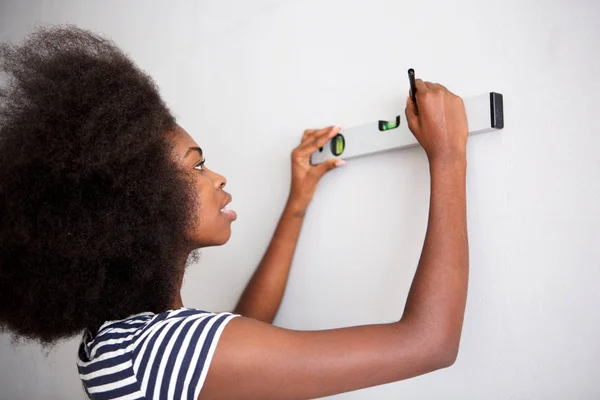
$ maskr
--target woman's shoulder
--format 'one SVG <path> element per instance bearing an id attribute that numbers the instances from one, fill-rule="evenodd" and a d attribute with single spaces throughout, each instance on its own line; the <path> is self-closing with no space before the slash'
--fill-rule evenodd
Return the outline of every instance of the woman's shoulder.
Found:
<path id="1" fill-rule="evenodd" d="M 179 307 L 181 308 L 172 309 L 158 313 L 148 312 L 143 312 L 131 315 L 123 319 L 107 321 L 101 325 L 96 336 L 97 337 L 105 336 L 109 334 L 126 330 L 131 330 L 132 328 L 145 329 L 164 321 L 171 321 L 175 319 L 180 319 L 192 316 L 207 315 L 215 315 L 215 313 L 193 308 Z"/>
<path id="2" fill-rule="evenodd" d="M 124 347 L 115 345 L 127 343 L 132 344 L 149 338 L 152 332 L 162 330 L 170 326 L 183 323 L 189 324 L 193 321 L 209 323 L 208 317 L 231 315 L 231 313 L 218 313 L 192 308 L 182 307 L 158 313 L 150 312 L 143 312 L 131 315 L 122 319 L 106 321 L 100 326 L 95 334 L 87 328 L 84 332 L 80 345 L 86 353 L 86 358 L 91 359 L 98 357 L 99 348 L 110 344 L 112 349 Z"/>
<path id="3" fill-rule="evenodd" d="M 83 335 L 77 360 L 79 374 L 87 390 L 94 390 L 94 384 L 105 384 L 109 381 L 115 383 L 115 379 L 132 384 L 146 395 L 151 393 L 158 394 L 156 387 L 170 388 L 178 393 L 183 393 L 191 389 L 193 393 L 201 386 L 205 373 L 201 373 L 210 363 L 217 341 L 226 323 L 237 315 L 227 312 L 216 313 L 197 309 L 183 307 L 158 313 L 147 312 L 131 315 L 124 319 L 105 322 L 94 336 L 88 329 Z M 188 382 L 187 387 L 182 387 L 171 377 L 185 378 L 180 382 Z"/>

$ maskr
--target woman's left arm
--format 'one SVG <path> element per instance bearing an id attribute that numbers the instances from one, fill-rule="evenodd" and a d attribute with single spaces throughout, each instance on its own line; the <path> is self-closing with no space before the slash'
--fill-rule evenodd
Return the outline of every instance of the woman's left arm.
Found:
<path id="1" fill-rule="evenodd" d="M 305 130 L 301 143 L 292 153 L 292 180 L 290 194 L 272 239 L 257 269 L 250 280 L 233 312 L 238 314 L 265 322 L 272 323 L 279 308 L 287 282 L 292 261 L 306 211 L 312 199 L 320 178 L 328 171 L 345 162 L 341 160 L 330 160 L 316 166 L 310 165 L 310 155 L 318 149 L 339 132 L 340 127 L 330 127 L 318 130 Z"/>

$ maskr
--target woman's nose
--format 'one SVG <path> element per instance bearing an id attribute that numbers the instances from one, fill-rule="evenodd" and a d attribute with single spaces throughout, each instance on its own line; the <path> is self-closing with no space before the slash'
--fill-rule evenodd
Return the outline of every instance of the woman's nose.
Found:
<path id="1" fill-rule="evenodd" d="M 227 183 L 227 181 L 225 177 L 221 175 L 211 171 L 212 175 L 213 175 L 212 179 L 215 186 L 215 188 L 221 188 L 221 189 L 225 187 Z"/>

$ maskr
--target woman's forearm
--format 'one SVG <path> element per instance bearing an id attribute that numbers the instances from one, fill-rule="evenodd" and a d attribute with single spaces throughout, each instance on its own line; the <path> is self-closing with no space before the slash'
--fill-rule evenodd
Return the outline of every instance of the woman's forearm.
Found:
<path id="1" fill-rule="evenodd" d="M 259 265 L 244 291 L 234 311 L 239 314 L 269 323 L 273 321 L 279 308 L 286 286 L 293 257 L 304 219 L 307 206 L 303 202 L 289 199 L 282 214 L 272 239 Z"/>
<path id="2" fill-rule="evenodd" d="M 466 218 L 466 191 L 465 187 L 466 159 L 445 163 L 432 162 L 430 166 L 431 176 L 431 196 L 428 227 L 420 260 L 406 303 L 402 322 L 422 328 L 423 340 L 432 339 L 428 341 L 445 350 L 448 360 L 454 360 L 458 351 L 466 301 L 469 263 Z"/>
<path id="3" fill-rule="evenodd" d="M 258 267 L 244 291 L 234 311 L 241 315 L 266 322 L 271 324 L 279 308 L 285 289 L 293 257 L 306 211 L 311 201 L 319 181 L 324 174 L 342 164 L 342 160 L 333 159 L 318 165 L 312 165 L 310 161 L 311 154 L 320 148 L 340 130 L 340 126 L 332 126 L 324 129 L 311 129 L 305 130 L 300 145 L 293 150 L 291 155 L 292 169 L 292 179 L 289 198 L 271 241 Z"/>

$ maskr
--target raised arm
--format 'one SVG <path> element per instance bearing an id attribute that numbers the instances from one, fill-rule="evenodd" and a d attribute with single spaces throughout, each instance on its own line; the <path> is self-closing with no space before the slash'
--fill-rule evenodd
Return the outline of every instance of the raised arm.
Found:
<path id="1" fill-rule="evenodd" d="M 402 317 L 398 322 L 319 331 L 296 331 L 283 329 L 248 318 L 234 318 L 224 330 L 217 348 L 199 399 L 303 399 L 320 397 L 405 379 L 451 365 L 456 359 L 461 333 L 467 291 L 468 255 L 466 220 L 465 187 L 467 125 L 463 101 L 439 85 L 419 81 L 417 87 L 418 117 L 409 99 L 406 112 L 410 127 L 428 155 L 431 174 L 431 196 L 428 227 L 422 253 Z"/>
<path id="2" fill-rule="evenodd" d="M 292 174 L 292 181 L 289 197 L 270 243 L 258 267 L 251 278 L 236 307 L 234 313 L 272 324 L 280 305 L 287 282 L 293 257 L 307 209 L 311 201 L 320 178 L 328 171 L 335 167 L 337 160 L 333 160 L 317 166 L 310 165 L 310 155 L 339 131 L 339 127 L 331 127 L 319 130 L 306 130 L 304 134 L 300 145 L 291 154 Z"/>

